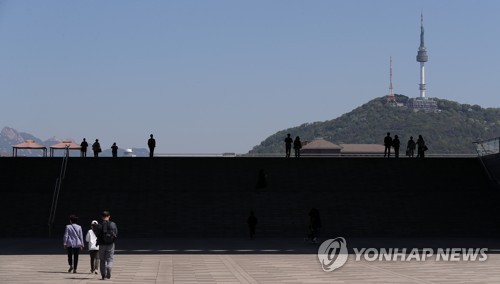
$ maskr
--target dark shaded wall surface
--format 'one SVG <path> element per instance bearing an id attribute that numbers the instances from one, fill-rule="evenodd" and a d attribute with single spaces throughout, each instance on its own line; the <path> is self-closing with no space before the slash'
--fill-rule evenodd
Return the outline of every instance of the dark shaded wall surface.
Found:
<path id="1" fill-rule="evenodd" d="M 489 177 L 495 185 L 499 188 L 500 188 L 500 154 L 494 154 L 492 155 L 484 156 L 483 155 L 482 160 L 486 169 L 489 173 Z"/>
<path id="2" fill-rule="evenodd" d="M 78 215 L 85 231 L 92 220 L 97 219 L 104 209 L 111 211 L 112 219 L 118 224 L 120 237 L 247 237 L 246 221 L 250 210 L 254 210 L 258 220 L 257 235 L 269 237 L 302 237 L 307 233 L 308 213 L 313 206 L 319 209 L 323 224 L 322 237 L 500 237 L 500 215 L 497 210 L 500 199 L 500 191 L 492 188 L 478 158 L 385 159 L 381 158 L 263 158 L 177 157 L 173 158 L 69 158 L 67 173 L 62 187 L 52 236 L 61 237 L 70 214 Z M 0 237 L 47 237 L 49 230 L 48 221 L 55 182 L 61 167 L 62 158 L 0 158 L 2 228 Z M 263 169 L 266 182 L 259 181 L 259 173 Z"/>

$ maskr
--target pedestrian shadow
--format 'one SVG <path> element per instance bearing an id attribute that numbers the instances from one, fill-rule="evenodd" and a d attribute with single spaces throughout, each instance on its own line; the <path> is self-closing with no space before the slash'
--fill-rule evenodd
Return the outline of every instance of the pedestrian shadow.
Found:
<path id="1" fill-rule="evenodd" d="M 87 277 L 85 277 L 78 275 L 80 273 L 75 273 L 77 274 L 73 276 L 75 277 L 66 277 L 63 279 L 80 280 L 86 280 L 93 279 L 94 274 L 91 275 L 92 276 L 91 278 Z M 44 273 L 57 274 L 61 274 L 66 275 L 70 273 L 63 271 L 36 271 L 39 273 Z M 90 273 L 88 274 L 90 275 Z"/>

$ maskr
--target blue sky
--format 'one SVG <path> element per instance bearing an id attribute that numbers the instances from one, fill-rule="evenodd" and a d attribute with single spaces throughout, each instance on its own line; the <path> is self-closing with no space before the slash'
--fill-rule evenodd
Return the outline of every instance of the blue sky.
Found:
<path id="1" fill-rule="evenodd" d="M 108 0 L 65 1 L 0 1 L 0 127 L 9 126 L 44 139 L 52 137 L 94 140 L 98 137 L 104 146 L 116 142 L 121 148 L 145 147 L 150 132 L 157 138 L 157 153 L 245 153 L 271 134 L 303 123 L 333 119 L 374 98 L 388 94 L 389 56 L 393 58 L 394 91 L 410 97 L 418 96 L 419 69 L 415 58 L 419 44 L 420 14 L 424 10 L 425 41 L 430 58 L 426 66 L 427 96 L 490 107 L 500 107 L 500 40 L 498 36 L 500 1 L 493 0 L 471 1 L 434 0 L 430 1 L 372 0 L 327 1 L 259 0 L 248 1 L 220 0 L 146 1 Z"/>

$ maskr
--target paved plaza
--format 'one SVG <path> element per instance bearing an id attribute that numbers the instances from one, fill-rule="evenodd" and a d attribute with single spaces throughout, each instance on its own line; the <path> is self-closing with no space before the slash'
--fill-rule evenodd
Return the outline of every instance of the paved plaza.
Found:
<path id="1" fill-rule="evenodd" d="M 67 273 L 66 256 L 63 249 L 50 244 L 55 240 L 26 240 L 18 241 L 0 240 L 0 283 L 500 283 L 500 255 L 493 249 L 485 262 L 447 262 L 430 259 L 423 262 L 379 261 L 355 261 L 355 254 L 350 254 L 347 263 L 342 267 L 332 272 L 323 272 L 316 254 L 317 246 L 300 242 L 294 245 L 289 242 L 281 243 L 277 240 L 258 240 L 253 243 L 247 240 L 213 240 L 206 243 L 194 240 L 184 242 L 180 241 L 153 240 L 143 244 L 144 249 L 138 246 L 139 241 L 123 241 L 121 250 L 116 253 L 112 278 L 104 281 L 100 280 L 100 275 L 90 274 L 89 256 L 85 251 L 81 254 L 78 273 Z"/>

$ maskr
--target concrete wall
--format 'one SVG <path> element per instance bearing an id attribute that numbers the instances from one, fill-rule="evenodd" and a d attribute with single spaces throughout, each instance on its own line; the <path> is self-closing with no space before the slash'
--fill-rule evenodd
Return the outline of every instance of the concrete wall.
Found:
<path id="1" fill-rule="evenodd" d="M 315 207 L 319 208 L 323 223 L 323 236 L 368 237 L 500 237 L 500 219 L 496 204 L 500 201 L 500 191 L 491 188 L 478 159 L 470 158 L 391 159 L 375 158 L 215 158 L 69 158 L 67 175 L 60 195 L 53 235 L 61 236 L 69 215 L 73 213 L 80 216 L 80 222 L 86 230 L 92 219 L 99 219 L 100 212 L 105 209 L 110 210 L 122 237 L 241 237 L 247 235 L 246 219 L 250 210 L 254 210 L 258 219 L 257 234 L 261 236 L 288 237 L 301 237 L 306 234 L 309 209 Z M 62 158 L 0 158 L 2 228 L 0 237 L 48 237 L 48 220 L 54 186 L 61 166 Z M 267 188 L 257 188 L 260 170 L 265 171 Z"/>

